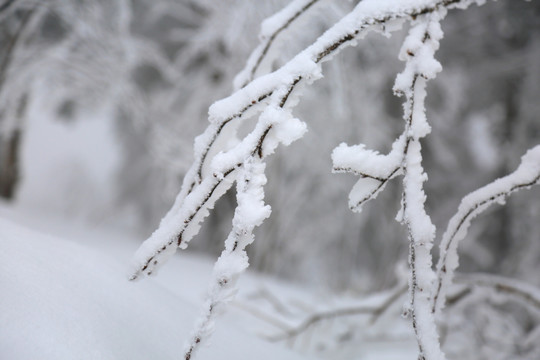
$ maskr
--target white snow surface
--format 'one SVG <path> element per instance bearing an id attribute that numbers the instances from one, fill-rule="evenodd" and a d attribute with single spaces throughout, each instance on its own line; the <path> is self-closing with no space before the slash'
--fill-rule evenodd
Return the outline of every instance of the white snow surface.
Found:
<path id="1" fill-rule="evenodd" d="M 188 252 L 172 257 L 167 267 L 161 270 L 160 276 L 150 278 L 143 282 L 131 282 L 127 280 L 127 265 L 137 242 L 126 230 L 103 228 L 65 221 L 52 214 L 35 213 L 27 208 L 11 208 L 0 202 L 0 239 L 2 271 L 0 280 L 0 359 L 17 360 L 67 360 L 180 359 L 183 343 L 187 338 L 197 317 L 211 279 L 213 260 Z M 302 303 L 313 309 L 340 307 L 359 302 L 342 296 L 337 304 L 330 303 L 328 295 L 249 272 L 239 279 L 237 299 L 216 322 L 213 337 L 197 353 L 196 359 L 274 359 L 293 360 L 318 358 L 337 360 L 353 359 L 364 360 L 382 360 L 415 359 L 416 346 L 410 334 L 410 324 L 402 318 L 390 314 L 376 328 L 366 329 L 366 339 L 346 344 L 339 343 L 332 352 L 306 353 L 305 348 L 288 349 L 285 342 L 271 343 L 258 336 L 276 334 L 278 329 L 252 313 L 255 311 L 279 319 L 271 303 L 256 300 L 253 295 L 266 291 L 284 304 Z M 394 330 L 398 338 L 408 333 L 406 340 L 397 341 L 378 334 Z M 302 318 L 290 313 L 286 320 L 291 326 L 301 322 Z M 321 337 L 331 344 L 333 340 L 330 334 L 320 333 Z"/>
<path id="2" fill-rule="evenodd" d="M 43 231 L 69 233 L 73 238 L 69 240 L 29 230 L 3 217 L 11 217 L 24 224 L 29 222 L 27 215 L 15 215 L 2 206 L 0 210 L 0 239 L 2 271 L 0 278 L 0 358 L 16 360 L 130 359 L 179 359 L 181 346 L 193 324 L 211 273 L 211 262 L 192 256 L 171 259 L 169 268 L 161 274 L 160 280 L 150 279 L 144 282 L 129 282 L 126 275 L 126 265 L 136 243 L 123 233 L 104 232 L 77 226 L 68 227 L 40 217 L 30 221 Z M 242 359 L 246 358 L 269 359 L 302 359 L 303 357 L 277 344 L 271 344 L 255 336 L 253 323 L 238 321 L 249 319 L 245 313 L 233 308 L 216 326 L 216 332 L 209 345 L 202 348 L 196 359 Z"/>

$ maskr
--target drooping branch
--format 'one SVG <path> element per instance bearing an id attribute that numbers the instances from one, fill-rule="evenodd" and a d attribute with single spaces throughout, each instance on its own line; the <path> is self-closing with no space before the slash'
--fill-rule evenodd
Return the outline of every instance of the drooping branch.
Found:
<path id="1" fill-rule="evenodd" d="M 440 6 L 449 8 L 458 7 L 464 9 L 476 0 L 451 0 L 431 2 L 426 0 L 419 2 L 416 6 L 408 7 L 401 4 L 389 4 L 384 7 L 380 6 L 373 8 L 371 2 L 364 0 L 349 14 L 318 38 L 316 42 L 296 56 L 279 70 L 256 79 L 229 97 L 215 103 L 210 109 L 210 118 L 211 124 L 202 135 L 197 138 L 195 144 L 195 160 L 191 168 L 186 175 L 178 201 L 182 201 L 187 194 L 193 190 L 196 185 L 202 182 L 202 170 L 208 154 L 227 124 L 235 120 L 241 120 L 252 115 L 261 109 L 260 104 L 272 95 L 275 89 L 284 86 L 289 87 L 289 93 L 293 91 L 296 86 L 306 81 L 313 81 L 314 74 L 308 69 L 301 69 L 307 60 L 317 64 L 327 60 L 344 48 L 355 44 L 355 40 L 371 30 L 383 30 L 387 32 L 399 29 L 393 23 L 401 19 L 412 18 L 435 11 Z M 305 73 L 294 76 L 286 76 L 291 80 L 285 80 L 283 75 L 299 72 Z"/>
<path id="2" fill-rule="evenodd" d="M 356 39 L 371 30 L 391 31 L 396 29 L 394 25 L 396 21 L 434 12 L 440 7 L 466 7 L 476 1 L 470 0 L 423 0 L 413 3 L 390 3 L 382 5 L 373 0 L 366 0 L 359 3 L 356 8 L 327 31 L 310 46 L 296 56 L 281 68 L 270 74 L 259 77 L 229 97 L 213 104 L 209 112 L 211 125 L 195 140 L 195 159 L 190 169 L 185 176 L 182 188 L 173 206 L 162 221 L 159 228 L 141 247 L 136 256 L 136 268 L 132 280 L 142 272 L 150 273 L 160 262 L 158 258 L 165 254 L 172 254 L 177 246 L 185 247 L 198 230 L 200 221 L 204 218 L 215 201 L 224 191 L 214 191 L 219 188 L 226 190 L 229 186 L 222 186 L 222 180 L 215 171 L 206 172 L 204 168 L 211 168 L 207 163 L 213 163 L 209 156 L 210 151 L 229 150 L 225 147 L 221 148 L 217 147 L 220 138 L 225 131 L 234 136 L 238 122 L 264 109 L 264 105 L 277 104 L 283 108 L 294 89 L 300 85 L 312 82 L 321 77 L 320 63 L 327 60 L 347 46 L 354 45 Z M 229 171 L 234 172 L 234 166 L 221 170 L 221 174 Z M 267 137 L 261 136 L 261 150 Z"/>
<path id="3" fill-rule="evenodd" d="M 134 280 L 142 273 L 151 274 L 160 261 L 171 255 L 177 246 L 184 247 L 198 231 L 200 222 L 205 218 L 215 202 L 232 184 L 236 175 L 236 170 L 242 168 L 247 161 L 252 161 L 256 158 L 262 159 L 271 154 L 280 143 L 287 145 L 302 136 L 306 130 L 305 124 L 293 118 L 290 112 L 277 106 L 268 106 L 261 115 L 255 129 L 238 144 L 227 152 L 223 152 L 215 156 L 212 163 L 212 176 L 205 178 L 204 182 L 187 196 L 178 217 L 164 218 L 161 225 L 141 247 L 135 256 L 135 270 L 130 279 Z M 283 97 L 275 96 L 274 103 Z M 275 93 L 279 95 L 287 90 L 285 89 Z M 163 243 L 163 239 L 168 239 L 167 243 Z"/>
<path id="4" fill-rule="evenodd" d="M 270 214 L 270 207 L 264 204 L 263 198 L 264 194 L 263 187 L 266 182 L 266 178 L 264 174 L 265 165 L 260 158 L 252 158 L 242 165 L 237 184 L 237 199 L 238 203 L 233 220 L 233 227 L 225 243 L 225 248 L 215 265 L 213 279 L 204 305 L 203 312 L 198 322 L 191 338 L 186 345 L 183 359 L 190 360 L 193 354 L 199 347 L 212 333 L 214 319 L 219 311 L 232 297 L 234 290 L 234 285 L 239 274 L 248 267 L 248 258 L 244 248 L 253 241 L 253 229 L 261 224 Z"/>
<path id="5" fill-rule="evenodd" d="M 447 229 L 443 235 L 440 246 L 440 257 L 437 266 L 437 275 L 432 307 L 433 312 L 439 312 L 444 306 L 446 290 L 452 282 L 453 274 L 459 263 L 457 249 L 460 241 L 464 239 L 472 220 L 492 205 L 496 203 L 502 203 L 510 195 L 522 189 L 526 189 L 540 182 L 540 145 L 531 149 L 522 157 L 521 164 L 514 172 L 487 185 L 471 193 L 463 198 L 457 212 L 450 220 Z"/>

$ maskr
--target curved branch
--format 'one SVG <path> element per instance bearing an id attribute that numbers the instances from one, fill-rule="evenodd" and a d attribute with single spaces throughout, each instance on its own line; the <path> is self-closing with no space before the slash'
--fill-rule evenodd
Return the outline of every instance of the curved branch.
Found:
<path id="1" fill-rule="evenodd" d="M 268 338 L 272 341 L 279 341 L 293 338 L 301 334 L 317 323 L 323 321 L 341 317 L 365 314 L 371 314 L 372 316 L 370 323 L 372 324 L 391 306 L 405 294 L 407 286 L 399 286 L 386 297 L 386 299 L 379 304 L 375 305 L 362 305 L 324 311 L 319 312 L 311 315 L 298 325 L 288 329 L 283 329 L 283 334 L 278 335 Z"/>
<path id="2" fill-rule="evenodd" d="M 521 164 L 514 172 L 487 185 L 469 194 L 462 200 L 457 213 L 450 220 L 447 229 L 443 235 L 440 246 L 440 257 L 437 266 L 437 277 L 432 307 L 432 312 L 439 312 L 444 306 L 446 288 L 451 284 L 454 271 L 458 266 L 458 258 L 457 249 L 459 242 L 465 238 L 469 226 L 473 219 L 494 204 L 504 202 L 505 198 L 522 189 L 530 188 L 540 182 L 540 144 L 527 152 L 522 158 Z"/>
<path id="3" fill-rule="evenodd" d="M 280 108 L 268 108 L 261 116 L 254 130 L 246 138 L 227 153 L 222 153 L 211 176 L 206 177 L 202 184 L 187 196 L 185 201 L 178 211 L 178 217 L 171 216 L 171 210 L 162 221 L 159 228 L 144 242 L 135 255 L 134 264 L 135 269 L 130 279 L 135 281 L 141 273 L 151 274 L 156 267 L 174 253 L 176 247 L 185 248 L 190 240 L 195 236 L 199 229 L 199 223 L 206 217 L 216 201 L 227 191 L 234 181 L 236 170 L 243 168 L 245 163 L 257 158 L 262 159 L 273 152 L 275 148 L 280 142 L 284 143 L 291 142 L 303 135 L 305 128 L 297 119 L 289 119 L 286 111 Z M 276 125 L 278 129 L 285 122 L 293 123 L 296 128 L 294 134 L 286 139 L 276 136 L 271 146 L 264 146 L 269 133 Z"/>
<path id="4" fill-rule="evenodd" d="M 456 283 L 464 284 L 470 287 L 484 287 L 489 288 L 499 293 L 503 293 L 520 301 L 524 304 L 529 305 L 538 313 L 540 313 L 540 289 L 527 283 L 512 278 L 508 278 L 496 275 L 486 274 L 459 274 L 456 278 Z"/>
<path id="5" fill-rule="evenodd" d="M 266 99 L 273 98 L 272 102 L 284 108 L 289 97 L 298 85 L 315 80 L 321 77 L 320 63 L 326 60 L 347 46 L 353 45 L 356 38 L 370 30 L 376 30 L 393 20 L 405 18 L 414 18 L 419 15 L 433 12 L 441 7 L 469 6 L 472 0 L 425 0 L 412 6 L 406 3 L 395 4 L 391 3 L 373 9 L 371 1 L 361 1 L 354 10 L 329 29 L 309 47 L 297 55 L 279 70 L 256 79 L 229 97 L 215 103 L 210 108 L 209 112 L 211 124 L 202 135 L 195 140 L 195 159 L 184 179 L 182 189 L 170 211 L 166 214 L 159 227 L 149 239 L 141 246 L 136 255 L 136 270 L 131 278 L 135 280 L 141 272 L 151 273 L 163 255 L 173 253 L 172 245 L 185 246 L 198 230 L 199 223 L 206 215 L 210 207 L 222 194 L 213 196 L 213 192 L 222 184 L 222 179 L 214 174 L 204 175 L 202 170 L 209 153 L 226 126 L 236 119 L 242 119 L 261 108 Z M 258 146 L 250 152 L 257 151 L 261 156 L 265 135 Z M 233 173 L 235 168 L 231 167 L 222 171 Z"/>
<path id="6" fill-rule="evenodd" d="M 160 226 L 144 244 L 140 247 L 135 256 L 135 270 L 129 280 L 134 280 L 138 278 L 141 273 L 152 274 L 153 270 L 158 264 L 160 258 L 169 253 L 168 251 L 172 246 L 176 247 L 183 246 L 190 240 L 190 236 L 184 236 L 196 217 L 205 216 L 203 212 L 212 207 L 217 198 L 213 196 L 220 186 L 225 188 L 221 191 L 224 192 L 232 185 L 232 178 L 236 168 L 230 168 L 224 172 L 222 176 L 215 174 L 200 186 L 186 198 L 186 202 L 192 202 L 189 200 L 200 198 L 199 202 L 194 208 L 185 210 L 182 216 L 177 223 L 178 229 L 173 229 L 163 226 L 163 220 Z M 163 245 L 160 239 L 168 239 Z M 199 222 L 195 222 L 196 227 Z M 150 251 L 151 255 L 146 255 Z"/>
<path id="7" fill-rule="evenodd" d="M 353 45 L 355 39 L 371 30 L 376 30 L 393 20 L 408 18 L 415 18 L 420 15 L 433 12 L 440 7 L 457 7 L 464 8 L 470 5 L 474 0 L 439 0 L 434 3 L 426 0 L 424 5 L 410 8 L 405 5 L 398 6 L 390 4 L 385 8 L 381 8 L 376 12 L 369 8 L 368 1 L 360 2 L 354 10 L 329 29 L 310 46 L 296 56 L 280 69 L 256 79 L 237 91 L 233 95 L 218 102 L 211 107 L 210 111 L 213 124 L 199 137 L 195 145 L 197 155 L 191 168 L 186 175 L 178 201 L 182 201 L 196 186 L 202 182 L 202 170 L 208 154 L 225 126 L 233 120 L 242 119 L 249 110 L 256 110 L 263 101 L 271 96 L 275 90 L 283 85 L 283 75 L 298 72 L 298 69 L 307 59 L 319 64 L 346 47 Z M 308 71 L 305 75 L 291 76 L 287 85 L 291 91 L 299 84 L 312 79 L 314 74 Z M 228 109 L 223 113 L 217 109 L 213 116 L 212 108 Z M 350 23 L 355 24 L 354 29 L 350 29 Z"/>

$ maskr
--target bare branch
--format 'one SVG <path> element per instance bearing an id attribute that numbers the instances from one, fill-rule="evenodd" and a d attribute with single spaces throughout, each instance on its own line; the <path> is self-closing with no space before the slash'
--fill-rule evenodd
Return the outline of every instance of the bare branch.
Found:
<path id="1" fill-rule="evenodd" d="M 23 40 L 26 34 L 25 30 L 35 13 L 35 9 L 31 9 L 26 11 L 22 18 L 22 19 L 16 32 L 12 37 L 5 50 L 4 58 L 0 65 L 0 94 L 3 90 L 3 87 L 6 79 L 8 70 L 10 65 L 13 60 L 14 54 L 18 44 Z M 3 5 L 9 6 L 9 2 Z M 2 10 L 0 7 L 0 13 Z"/>
<path id="2" fill-rule="evenodd" d="M 0 13 L 1 13 L 9 9 L 16 1 L 17 0 L 5 0 L 0 6 Z"/>
<path id="3" fill-rule="evenodd" d="M 407 286 L 398 286 L 397 288 L 390 292 L 388 296 L 380 303 L 376 305 L 371 304 L 367 305 L 361 305 L 319 312 L 311 315 L 295 327 L 283 330 L 283 333 L 269 338 L 272 341 L 279 341 L 293 338 L 301 334 L 317 323 L 323 321 L 341 317 L 365 314 L 372 315 L 370 322 L 370 324 L 374 324 L 380 316 L 400 298 L 406 293 Z"/>
<path id="4" fill-rule="evenodd" d="M 530 306 L 536 313 L 540 313 L 540 289 L 536 287 L 513 278 L 508 278 L 501 276 L 489 274 L 460 274 L 455 277 L 457 283 L 466 285 L 473 288 L 476 287 L 482 287 L 489 288 L 495 291 L 509 296 L 518 300 L 527 306 Z"/>

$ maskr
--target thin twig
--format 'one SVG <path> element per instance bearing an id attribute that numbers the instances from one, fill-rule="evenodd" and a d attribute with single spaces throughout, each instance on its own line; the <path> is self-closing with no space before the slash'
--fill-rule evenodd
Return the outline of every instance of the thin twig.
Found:
<path id="1" fill-rule="evenodd" d="M 382 303 L 375 305 L 362 305 L 337 309 L 333 309 L 328 311 L 322 311 L 311 315 L 295 327 L 284 330 L 283 334 L 281 334 L 268 338 L 272 341 L 280 341 L 295 337 L 306 331 L 315 324 L 319 322 L 341 317 L 365 314 L 371 314 L 372 316 L 368 323 L 374 324 L 387 309 L 393 304 L 405 293 L 407 286 L 398 286 Z"/>
<path id="2" fill-rule="evenodd" d="M 499 293 L 502 293 L 514 298 L 518 299 L 524 303 L 530 305 L 540 314 L 540 288 L 533 286 L 529 284 L 513 278 L 507 278 L 502 276 L 489 274 L 459 274 L 456 278 L 457 283 L 466 285 L 473 288 L 476 287 L 482 287 L 489 288 Z"/>
<path id="3" fill-rule="evenodd" d="M 263 60 L 268 53 L 269 49 L 275 40 L 277 36 L 290 26 L 293 22 L 320 0 L 310 0 L 305 4 L 296 12 L 292 13 L 290 17 L 278 28 L 271 34 L 263 39 L 260 45 L 254 50 L 250 56 L 245 69 L 240 73 L 246 73 L 249 75 L 242 82 L 239 88 L 243 88 L 244 87 L 255 78 L 255 74 Z M 294 5 L 292 2 L 289 6 Z"/>

